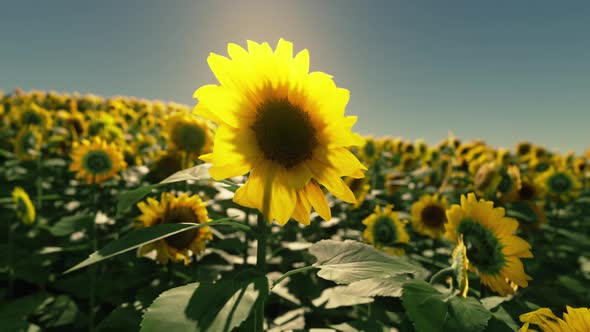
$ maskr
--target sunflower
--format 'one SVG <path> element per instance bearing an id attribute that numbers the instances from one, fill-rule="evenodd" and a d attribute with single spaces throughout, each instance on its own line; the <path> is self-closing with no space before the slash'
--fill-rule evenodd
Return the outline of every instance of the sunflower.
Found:
<path id="1" fill-rule="evenodd" d="M 519 316 L 520 321 L 525 324 L 517 331 L 519 332 L 535 331 L 530 329 L 531 324 L 539 326 L 543 331 L 564 332 L 585 332 L 590 331 L 590 308 L 573 308 L 569 306 L 566 306 L 567 312 L 563 314 L 563 319 L 558 318 L 549 308 L 541 308 L 534 311 Z"/>
<path id="2" fill-rule="evenodd" d="M 388 205 L 381 210 L 379 206 L 375 207 L 374 213 L 365 218 L 362 222 L 366 227 L 363 233 L 363 236 L 366 241 L 375 247 L 388 253 L 394 255 L 401 255 L 405 254 L 405 250 L 396 246 L 403 244 L 409 243 L 409 236 L 407 232 L 404 228 L 405 224 L 399 220 L 396 212 L 392 211 L 393 205 Z"/>
<path id="3" fill-rule="evenodd" d="M 350 189 L 353 193 L 356 199 L 356 203 L 353 204 L 352 209 L 357 209 L 361 206 L 365 199 L 371 188 L 369 178 L 367 176 L 363 178 L 356 178 L 348 177 L 345 182 Z"/>
<path id="4" fill-rule="evenodd" d="M 529 243 L 513 234 L 517 229 L 519 225 L 518 221 L 512 218 L 505 217 L 503 208 L 494 208 L 493 203 L 482 199 L 477 201 L 475 194 L 471 193 L 461 197 L 461 205 L 456 204 L 446 211 L 448 221 L 445 236 L 456 243 L 462 234 L 467 250 L 467 255 L 470 262 L 470 270 L 478 273 L 482 283 L 503 296 L 515 293 L 515 285 L 527 288 L 530 277 L 525 274 L 523 265 L 520 258 L 529 258 L 533 256 L 531 252 Z"/>
<path id="5" fill-rule="evenodd" d="M 572 172 L 571 170 L 564 167 L 554 168 L 556 167 L 552 167 L 539 175 L 536 180 L 537 186 L 543 190 L 548 196 L 558 200 L 566 200 L 578 194 L 578 189 L 580 189 L 581 185 L 576 176 Z"/>
<path id="6" fill-rule="evenodd" d="M 76 177 L 83 179 L 89 184 L 102 182 L 116 176 L 118 172 L 126 168 L 126 164 L 122 153 L 115 144 L 106 142 L 99 137 L 95 137 L 91 140 L 83 140 L 81 144 L 74 143 L 72 154 L 71 153 L 72 162 L 69 167 L 69 171 L 77 171 Z"/>
<path id="7" fill-rule="evenodd" d="M 29 225 L 33 224 L 35 220 L 36 212 L 34 207 L 28 195 L 24 189 L 20 187 L 15 187 L 12 193 L 12 198 L 15 205 L 16 213 L 18 217 L 25 225 Z"/>
<path id="8" fill-rule="evenodd" d="M 171 150 L 169 151 L 161 151 L 159 152 L 150 168 L 149 178 L 155 181 L 155 182 L 159 182 L 165 179 L 169 176 L 183 169 L 183 158 L 180 152 Z"/>
<path id="9" fill-rule="evenodd" d="M 186 152 L 197 156 L 211 152 L 212 138 L 212 131 L 206 122 L 194 116 L 184 112 L 176 112 L 167 119 L 166 126 L 166 131 L 169 143 L 171 148 Z"/>
<path id="10" fill-rule="evenodd" d="M 500 172 L 501 180 L 497 188 L 497 195 L 503 203 L 512 202 L 518 200 L 519 192 L 522 187 L 521 173 L 518 167 L 513 165 L 508 166 L 501 166 Z"/>
<path id="11" fill-rule="evenodd" d="M 365 137 L 365 142 L 361 149 L 361 154 L 362 160 L 366 162 L 366 163 L 370 163 L 377 159 L 379 154 L 377 143 L 377 142 L 374 138 L 369 136 L 370 137 Z"/>
<path id="12" fill-rule="evenodd" d="M 413 227 L 418 233 L 434 239 L 442 237 L 445 232 L 445 226 L 447 219 L 445 212 L 448 207 L 448 203 L 445 197 L 440 198 L 437 194 L 433 195 L 427 195 L 422 196 L 418 201 L 414 202 L 411 206 L 411 220 Z"/>
<path id="13" fill-rule="evenodd" d="M 500 173 L 500 169 L 495 162 L 488 162 L 481 165 L 475 174 L 474 181 L 474 188 L 477 193 L 486 197 L 489 197 L 495 193 L 498 187 L 502 181 L 502 177 Z"/>
<path id="14" fill-rule="evenodd" d="M 37 157 L 41 150 L 42 138 L 43 140 L 42 134 L 38 126 L 28 125 L 21 128 L 18 132 L 14 140 L 14 152 L 17 158 L 21 160 L 32 160 Z"/>
<path id="15" fill-rule="evenodd" d="M 162 193 L 159 201 L 149 197 L 146 202 L 141 202 L 136 204 L 142 213 L 135 226 L 139 228 L 149 227 L 160 224 L 175 223 L 204 223 L 210 221 L 205 204 L 198 195 L 189 196 L 188 194 L 184 193 L 177 197 L 171 193 Z M 148 244 L 143 246 L 138 249 L 138 256 L 142 256 L 153 250 L 157 251 L 156 259 L 162 264 L 166 264 L 169 260 L 176 261 L 183 261 L 185 265 L 189 263 L 190 258 L 193 254 L 196 256 L 204 250 L 207 242 L 212 239 L 212 233 L 208 226 L 196 229 L 188 230 Z"/>
<path id="16" fill-rule="evenodd" d="M 20 127 L 29 126 L 36 126 L 42 131 L 46 131 L 52 129 L 52 117 L 48 111 L 40 107 L 35 103 L 30 104 L 18 109 L 15 113 L 18 118 L 17 121 Z"/>
<path id="17" fill-rule="evenodd" d="M 544 197 L 543 195 L 543 191 L 538 187 L 536 182 L 529 176 L 522 177 L 521 186 L 518 192 L 518 200 L 523 201 L 535 201 L 540 199 Z"/>
<path id="18" fill-rule="evenodd" d="M 259 44 L 248 40 L 248 52 L 235 44 L 228 44 L 228 52 L 231 59 L 214 54 L 209 55 L 208 62 L 221 85 L 207 85 L 198 89 L 193 96 L 200 100 L 195 109 L 196 113 L 218 124 L 212 153 L 201 156 L 202 160 L 213 163 L 209 173 L 216 181 L 250 172 L 247 182 L 236 191 L 233 200 L 238 204 L 260 210 L 268 221 L 276 220 L 282 226 L 292 217 L 299 222 L 306 225 L 310 223 L 310 211 L 312 206 L 325 221 L 331 219 L 331 212 L 320 185 L 345 202 L 356 203 L 354 195 L 342 180 L 343 176 L 362 178 L 366 169 L 346 147 L 363 146 L 363 138 L 350 130 L 356 121 L 356 117 L 345 117 L 344 113 L 349 97 L 349 91 L 336 86 L 331 76 L 321 72 L 309 73 L 309 55 L 307 50 L 300 51 L 293 59 L 293 44 L 280 38 L 274 53 L 267 43 Z"/>
<path id="19" fill-rule="evenodd" d="M 532 152 L 533 148 L 532 144 L 529 142 L 524 141 L 516 144 L 515 151 L 517 156 L 524 159 L 528 158 L 529 154 Z"/>

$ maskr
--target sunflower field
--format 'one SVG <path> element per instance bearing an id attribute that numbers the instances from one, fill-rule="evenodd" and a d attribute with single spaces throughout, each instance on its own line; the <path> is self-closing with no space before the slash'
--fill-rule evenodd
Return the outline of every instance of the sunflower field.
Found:
<path id="1" fill-rule="evenodd" d="M 173 103 L 125 97 L 107 97 L 39 91 L 0 93 L 0 203 L 2 235 L 0 255 L 0 331 L 264 331 L 305 330 L 348 331 L 590 331 L 590 152 L 561 154 L 529 142 L 520 142 L 512 149 L 495 148 L 482 141 L 462 141 L 451 134 L 436 145 L 390 137 L 363 137 L 352 130 L 357 117 L 344 115 L 350 91 L 336 86 L 331 75 L 309 71 L 310 54 L 306 49 L 295 54 L 291 43 L 281 39 L 274 49 L 267 43 L 228 44 L 228 56 L 211 54 L 207 61 L 218 82 L 197 88 L 195 108 Z"/>

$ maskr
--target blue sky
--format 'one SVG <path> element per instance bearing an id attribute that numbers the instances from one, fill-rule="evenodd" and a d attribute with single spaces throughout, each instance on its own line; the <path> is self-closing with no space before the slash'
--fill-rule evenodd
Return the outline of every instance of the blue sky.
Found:
<path id="1" fill-rule="evenodd" d="M 206 63 L 209 52 L 226 55 L 226 43 L 233 42 L 245 46 L 247 39 L 274 44 L 282 37 L 293 42 L 296 50 L 310 49 L 311 69 L 326 72 L 334 76 L 337 84 L 352 91 L 347 113 L 359 117 L 355 130 L 363 134 L 398 136 L 435 143 L 444 138 L 450 129 L 463 140 L 480 138 L 495 146 L 512 147 L 517 141 L 526 139 L 559 151 L 582 151 L 590 146 L 590 19 L 590 1 L 357 1 L 353 0 L 295 1 L 136 1 L 15 1 L 3 4 L 0 16 L 0 89 L 11 91 L 15 87 L 99 94 L 103 96 L 122 95 L 168 100 L 194 105 L 192 94 L 199 86 L 216 82 Z"/>

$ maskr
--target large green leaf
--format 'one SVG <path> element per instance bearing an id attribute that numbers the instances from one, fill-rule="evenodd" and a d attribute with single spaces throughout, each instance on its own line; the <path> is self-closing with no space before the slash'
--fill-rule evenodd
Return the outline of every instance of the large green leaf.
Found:
<path id="1" fill-rule="evenodd" d="M 203 164 L 180 171 L 173 174 L 159 183 L 148 185 L 129 191 L 123 193 L 118 196 L 117 213 L 120 215 L 127 209 L 147 195 L 153 190 L 170 183 L 190 180 L 199 181 L 211 181 L 211 179 L 208 171 L 211 165 L 209 164 Z"/>
<path id="2" fill-rule="evenodd" d="M 491 312 L 484 308 L 480 302 L 474 298 L 465 298 L 447 294 L 443 294 L 438 291 L 429 284 L 421 280 L 413 280 L 404 284 L 403 288 L 402 301 L 408 316 L 413 322 L 415 327 L 418 332 L 456 331 L 483 331 L 491 317 Z"/>
<path id="3" fill-rule="evenodd" d="M 235 222 L 229 220 L 234 218 L 223 218 L 211 222 L 196 224 L 192 223 L 162 224 L 131 231 L 124 236 L 110 243 L 103 248 L 93 253 L 85 260 L 64 272 L 68 273 L 90 265 L 137 248 L 141 246 L 167 237 L 181 232 L 206 226 L 223 225 L 230 225 L 241 228 L 250 229 L 245 225 Z"/>
<path id="4" fill-rule="evenodd" d="M 30 296 L 23 297 L 11 302 L 3 303 L 0 307 L 0 315 L 1 329 L 4 331 L 18 331 L 25 330 L 31 325 L 27 322 L 26 317 L 34 312 L 50 295 L 46 293 L 38 293 Z"/>
<path id="5" fill-rule="evenodd" d="M 402 286 L 408 279 L 406 276 L 397 276 L 382 278 L 374 278 L 357 281 L 349 284 L 343 291 L 350 295 L 363 296 L 380 296 L 399 297 L 402 293 Z"/>
<path id="6" fill-rule="evenodd" d="M 66 236 L 71 234 L 77 231 L 88 228 L 94 220 L 94 216 L 88 215 L 77 215 L 73 216 L 67 216 L 59 220 L 59 221 L 49 228 L 50 233 L 56 236 Z"/>
<path id="7" fill-rule="evenodd" d="M 443 331 L 443 327 L 447 316 L 448 308 L 448 303 L 445 301 L 446 295 L 440 293 L 429 284 L 421 280 L 414 280 L 405 283 L 403 287 L 402 302 L 406 310 L 408 316 L 413 322 L 415 327 L 418 332 L 430 332 Z"/>
<path id="8" fill-rule="evenodd" d="M 364 296 L 353 295 L 347 294 L 345 290 L 346 286 L 336 286 L 338 287 L 329 288 L 324 290 L 319 298 L 314 299 L 312 302 L 313 306 L 319 307 L 323 305 L 326 309 L 331 309 L 346 306 L 351 306 L 359 304 L 369 303 L 374 301 L 373 298 Z"/>
<path id="9" fill-rule="evenodd" d="M 468 332 L 483 331 L 492 315 L 491 312 L 484 308 L 480 302 L 474 298 L 453 297 L 448 301 L 449 305 L 449 315 L 445 325 L 445 331 L 463 331 Z"/>
<path id="10" fill-rule="evenodd" d="M 345 284 L 372 278 L 386 278 L 397 275 L 407 273 L 416 273 L 422 271 L 421 267 L 400 256 L 393 256 L 378 250 L 368 245 L 356 241 L 348 240 L 344 241 L 326 240 L 322 240 L 310 247 L 309 252 L 318 259 L 314 266 L 319 268 L 318 275 L 322 278 L 333 281 L 337 283 Z"/>
<path id="11" fill-rule="evenodd" d="M 240 325 L 247 319 L 256 303 L 268 295 L 268 282 L 266 278 L 254 270 L 247 270 L 240 273 L 233 279 L 226 279 L 214 284 L 200 283 L 193 283 L 166 291 L 159 296 L 147 310 L 143 316 L 141 327 L 141 332 L 164 331 L 177 331 L 181 332 L 204 331 L 230 331 Z"/>

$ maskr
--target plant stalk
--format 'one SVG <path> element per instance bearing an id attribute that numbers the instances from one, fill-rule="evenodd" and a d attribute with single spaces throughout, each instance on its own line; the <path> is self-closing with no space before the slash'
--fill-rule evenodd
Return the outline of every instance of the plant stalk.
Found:
<path id="1" fill-rule="evenodd" d="M 265 220 L 262 214 L 259 212 L 257 219 L 258 236 L 257 249 L 257 255 L 256 266 L 257 270 L 265 276 L 266 262 L 266 257 L 267 235 L 268 228 Z M 259 332 L 264 331 L 264 321 L 265 317 L 264 308 L 264 301 L 260 300 L 255 311 L 256 332 L 257 330 Z"/>

